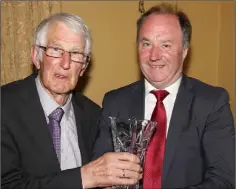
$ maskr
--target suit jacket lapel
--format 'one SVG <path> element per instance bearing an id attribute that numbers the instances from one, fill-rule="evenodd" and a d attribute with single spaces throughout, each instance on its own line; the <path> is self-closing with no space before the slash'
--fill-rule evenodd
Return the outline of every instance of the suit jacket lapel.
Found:
<path id="1" fill-rule="evenodd" d="M 181 84 L 178 92 L 173 110 L 171 119 L 168 132 L 165 151 L 163 171 L 163 178 L 162 180 L 164 181 L 166 177 L 172 161 L 174 154 L 176 150 L 176 145 L 177 147 L 179 137 L 184 127 L 187 126 L 190 120 L 190 115 L 189 113 L 193 99 L 194 95 L 190 92 L 191 86 L 188 82 L 188 78 L 185 76 L 183 76 Z"/>
<path id="2" fill-rule="evenodd" d="M 36 148 L 38 148 L 39 153 L 43 155 L 43 158 L 46 158 L 48 163 L 48 169 L 50 169 L 54 171 L 59 171 L 60 169 L 60 165 L 57 159 L 57 157 L 54 149 L 52 140 L 43 109 L 39 99 L 39 97 L 34 79 L 35 79 L 34 75 L 32 75 L 24 80 L 27 87 L 27 89 L 23 95 L 22 93 L 22 97 L 25 101 L 25 105 L 26 104 L 22 109 L 21 113 L 23 114 L 21 116 L 24 120 L 24 124 L 28 124 L 27 125 L 30 131 L 32 138 L 35 142 L 36 144 Z M 27 115 L 29 116 L 24 116 Z"/>
<path id="3" fill-rule="evenodd" d="M 83 165 L 87 163 L 88 163 L 88 157 L 86 145 L 84 141 L 86 141 L 89 137 L 89 131 L 86 131 L 87 126 L 86 128 L 85 126 L 87 121 L 86 120 L 86 116 L 84 113 L 83 106 L 81 102 L 79 102 L 79 99 L 74 97 L 73 95 L 72 102 L 74 110 L 74 114 L 75 116 L 77 129 L 78 141 L 79 147 L 81 152 L 82 164 Z"/>
<path id="4" fill-rule="evenodd" d="M 139 81 L 134 85 L 132 87 L 132 93 L 130 101 L 131 101 L 129 109 L 129 118 L 130 118 L 144 119 L 144 115 L 145 99 L 145 93 L 144 80 Z"/>

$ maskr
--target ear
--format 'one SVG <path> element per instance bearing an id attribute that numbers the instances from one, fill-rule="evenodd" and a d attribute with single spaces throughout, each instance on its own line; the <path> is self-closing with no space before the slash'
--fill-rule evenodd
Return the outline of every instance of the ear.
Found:
<path id="1" fill-rule="evenodd" d="M 88 62 L 86 66 L 80 73 L 79 76 L 82 77 L 89 64 Z"/>
<path id="2" fill-rule="evenodd" d="M 39 54 L 38 50 L 38 47 L 35 45 L 34 44 L 31 48 L 31 55 L 32 61 L 35 66 L 37 69 L 38 71 L 40 68 L 40 64 L 39 57 L 38 52 Z"/>
<path id="3" fill-rule="evenodd" d="M 183 57 L 182 57 L 184 61 L 186 57 L 189 49 L 187 48 L 183 50 Z"/>

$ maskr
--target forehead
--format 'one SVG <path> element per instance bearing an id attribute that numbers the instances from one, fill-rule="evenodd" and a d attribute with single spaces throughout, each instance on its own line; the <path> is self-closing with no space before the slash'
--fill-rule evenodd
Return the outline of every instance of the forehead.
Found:
<path id="1" fill-rule="evenodd" d="M 149 15 L 143 22 L 140 28 L 139 34 L 140 36 L 145 35 L 149 35 L 147 34 L 154 35 L 169 34 L 177 37 L 181 36 L 181 28 L 178 19 L 175 15 L 169 15 L 155 14 L 151 14 L 153 15 Z"/>
<path id="2" fill-rule="evenodd" d="M 85 46 L 85 42 L 84 35 L 81 33 L 75 32 L 70 28 L 63 23 L 62 22 L 58 22 L 56 23 L 55 23 L 50 26 L 49 27 L 48 31 L 47 40 L 48 44 L 57 44 L 62 46 L 66 48 L 69 47 L 79 47 L 81 48 Z"/>

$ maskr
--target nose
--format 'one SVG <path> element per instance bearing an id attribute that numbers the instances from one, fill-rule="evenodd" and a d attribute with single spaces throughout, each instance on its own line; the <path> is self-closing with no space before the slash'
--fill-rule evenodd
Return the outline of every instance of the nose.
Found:
<path id="1" fill-rule="evenodd" d="M 68 52 L 65 52 L 62 57 L 61 62 L 61 66 L 65 69 L 69 69 L 70 67 L 71 62 L 70 55 Z"/>
<path id="2" fill-rule="evenodd" d="M 161 55 L 162 53 L 160 47 L 156 46 L 152 46 L 152 47 L 150 51 L 150 60 L 152 61 L 156 61 L 161 59 Z"/>

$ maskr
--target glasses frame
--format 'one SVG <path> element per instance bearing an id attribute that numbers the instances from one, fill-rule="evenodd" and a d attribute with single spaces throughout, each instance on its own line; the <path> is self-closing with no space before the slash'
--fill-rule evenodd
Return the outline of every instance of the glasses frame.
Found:
<path id="1" fill-rule="evenodd" d="M 90 60 L 90 56 L 84 53 L 82 53 L 78 52 L 78 53 L 83 55 L 85 57 L 85 61 L 84 62 L 76 61 L 71 59 L 71 53 L 74 53 L 74 51 L 67 51 L 61 48 L 57 47 L 48 46 L 48 47 L 40 45 L 35 45 L 37 46 L 45 51 L 46 56 L 54 58 L 62 58 L 65 52 L 69 53 L 70 57 L 70 60 L 78 64 L 80 64 L 84 67 L 81 69 L 85 69 L 88 64 Z M 50 55 L 47 54 L 47 50 L 48 48 L 52 48 L 54 49 L 56 48 L 62 51 L 62 53 L 60 57 L 57 57 Z"/>

